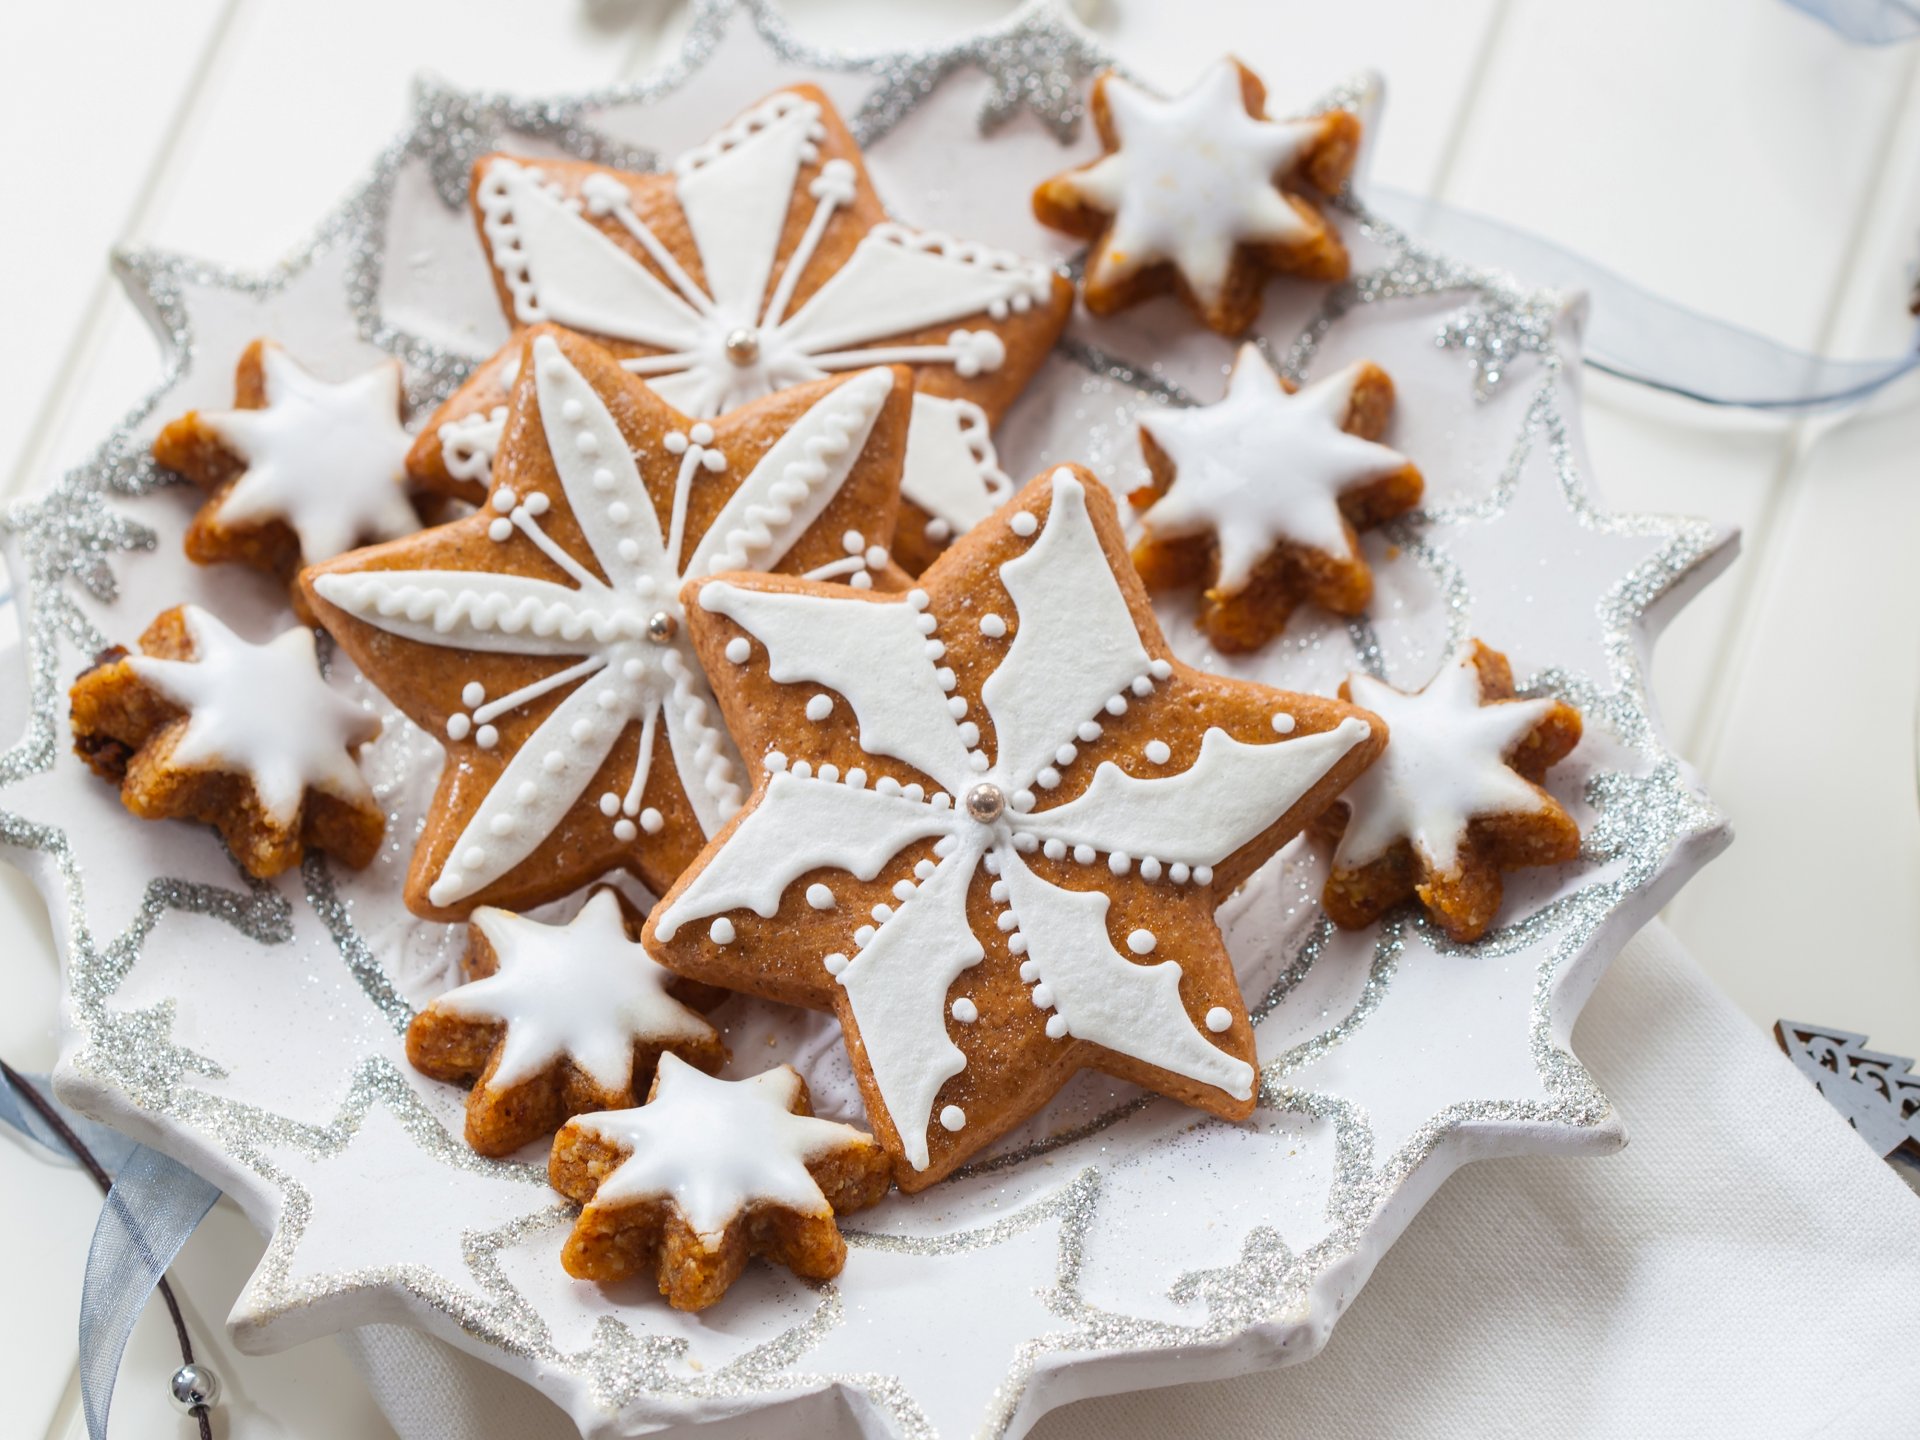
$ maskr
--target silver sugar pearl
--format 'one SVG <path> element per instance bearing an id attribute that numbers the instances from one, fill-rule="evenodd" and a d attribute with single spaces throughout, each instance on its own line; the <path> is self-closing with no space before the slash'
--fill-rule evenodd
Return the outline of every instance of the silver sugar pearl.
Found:
<path id="1" fill-rule="evenodd" d="M 217 1374 L 204 1364 L 193 1363 L 181 1367 L 174 1372 L 169 1381 L 169 1395 L 174 1406 L 183 1413 L 190 1414 L 199 1409 L 212 1407 L 219 1399 L 221 1384 Z"/>
<path id="2" fill-rule="evenodd" d="M 654 644 L 666 644 L 674 638 L 678 629 L 678 622 L 673 615 L 665 611 L 652 614 L 647 625 L 647 636 Z"/>
<path id="3" fill-rule="evenodd" d="M 965 800 L 966 811 L 970 818 L 981 824 L 989 824 L 999 819 L 1006 809 L 1006 797 L 998 786 L 988 783 L 983 783 L 973 787 L 967 794 Z"/>
<path id="4" fill-rule="evenodd" d="M 742 327 L 731 330 L 725 337 L 724 346 L 728 359 L 737 366 L 748 366 L 759 358 L 760 344 L 757 332 L 748 328 Z"/>

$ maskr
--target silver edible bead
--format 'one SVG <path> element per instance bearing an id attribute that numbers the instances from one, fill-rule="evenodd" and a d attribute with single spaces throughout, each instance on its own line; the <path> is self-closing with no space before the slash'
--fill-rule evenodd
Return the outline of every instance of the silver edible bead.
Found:
<path id="1" fill-rule="evenodd" d="M 1004 794 L 998 786 L 986 782 L 973 787 L 967 794 L 965 801 L 966 810 L 970 818 L 982 824 L 989 824 L 999 819 L 1006 809 L 1006 800 Z"/>
<path id="2" fill-rule="evenodd" d="M 204 1364 L 192 1363 L 175 1370 L 169 1382 L 169 1394 L 174 1406 L 183 1413 L 189 1414 L 199 1409 L 212 1407 L 218 1401 L 221 1385 L 217 1374 Z"/>
<path id="3" fill-rule="evenodd" d="M 742 327 L 731 330 L 725 337 L 724 346 L 728 359 L 737 366 L 750 365 L 758 359 L 760 348 L 759 338 L 754 330 Z"/>
<path id="4" fill-rule="evenodd" d="M 651 616 L 647 625 L 647 636 L 654 644 L 664 644 L 672 640 L 677 633 L 678 623 L 673 615 L 665 611 L 660 611 Z"/>

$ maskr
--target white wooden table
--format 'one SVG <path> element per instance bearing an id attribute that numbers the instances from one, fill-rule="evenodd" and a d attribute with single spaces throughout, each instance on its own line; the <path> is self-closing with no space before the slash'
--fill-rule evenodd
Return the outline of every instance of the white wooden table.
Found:
<path id="1" fill-rule="evenodd" d="M 1904 346 L 1907 265 L 1920 242 L 1920 47 L 1851 48 L 1776 0 L 1340 0 L 1104 0 L 1095 23 L 1148 77 L 1173 87 L 1229 46 L 1263 72 L 1278 103 L 1311 96 L 1356 68 L 1379 68 L 1390 83 L 1376 178 L 1539 230 L 1667 295 L 1804 347 L 1865 356 Z M 1713 412 L 1590 374 L 1588 429 L 1599 483 L 1615 506 L 1709 513 L 1744 527 L 1745 555 L 1672 629 L 1657 664 L 1658 691 L 1674 731 L 1735 823 L 1739 842 L 1675 903 L 1669 923 L 1758 1025 L 1784 1015 L 1866 1030 L 1882 1048 L 1920 1054 L 1920 818 L 1915 786 L 1920 417 L 1909 382 L 1845 422 L 1798 422 Z M 0 89 L 8 198 L 0 242 L 10 336 L 0 355 L 0 487 L 17 491 L 76 459 L 154 379 L 155 349 L 104 266 L 114 242 L 162 245 L 242 265 L 265 265 L 292 246 L 404 121 L 408 77 L 426 69 L 465 85 L 539 92 L 586 89 L 640 73 L 674 42 L 685 15 L 671 0 L 335 0 L 324 6 L 273 0 L 95 0 L 89 5 L 18 4 L 9 11 L 9 83 Z M 8 1435 L 82 1436 L 73 1371 L 79 1272 L 98 1204 L 84 1176 L 0 1139 L 0 1379 Z M 174 1269 L 196 1340 L 227 1382 L 229 1435 L 367 1439 L 390 1433 L 339 1349 L 323 1343 L 272 1359 L 235 1358 L 220 1325 L 261 1246 L 235 1210 L 219 1207 Z M 52 1062 L 56 975 L 43 912 L 15 873 L 0 866 L 0 1054 L 29 1069 Z M 787 0 L 794 25 L 812 41 L 857 47 L 935 39 L 1006 13 L 1010 0 Z M 116 1434 L 188 1434 L 163 1397 L 177 1358 L 156 1306 L 138 1330 L 118 1390 Z"/>

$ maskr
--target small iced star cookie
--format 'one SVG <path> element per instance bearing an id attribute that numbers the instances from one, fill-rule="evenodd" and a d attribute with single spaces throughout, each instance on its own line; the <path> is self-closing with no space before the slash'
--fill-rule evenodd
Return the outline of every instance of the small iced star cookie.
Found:
<path id="1" fill-rule="evenodd" d="M 354 756 L 381 728 L 377 719 L 329 687 L 318 669 L 313 631 L 293 628 L 260 645 L 242 640 L 211 614 L 190 604 L 162 612 L 140 638 L 138 656 L 117 647 L 102 654 L 69 691 L 75 750 L 96 773 L 118 785 L 124 805 L 142 818 L 196 820 L 216 826 L 238 862 L 255 877 L 271 877 L 299 863 L 308 848 L 325 852 L 358 869 L 374 859 L 386 823 Z"/>
<path id="2" fill-rule="evenodd" d="M 1269 271 L 1325 282 L 1345 279 L 1350 265 L 1342 239 L 1302 189 L 1333 195 L 1348 179 L 1359 143 L 1360 122 L 1344 110 L 1284 122 L 1267 119 L 1261 79 L 1231 57 L 1206 72 L 1188 92 L 1172 100 L 1158 99 L 1110 71 L 1094 81 L 1091 108 L 1105 151 L 1103 158 L 1043 181 L 1032 196 L 1035 215 L 1044 224 L 1093 241 L 1081 293 L 1094 314 L 1111 314 L 1172 288 L 1206 326 L 1236 336 L 1256 319 Z"/>
<path id="3" fill-rule="evenodd" d="M 880 366 L 781 391 L 709 423 L 681 415 L 592 341 L 551 326 L 524 332 L 522 359 L 487 502 L 475 515 L 304 571 L 300 582 L 316 616 L 379 689 L 442 743 L 449 756 L 404 888 L 406 904 L 427 918 L 460 919 L 483 903 L 520 911 L 567 894 L 623 865 L 660 894 L 743 801 L 745 772 L 713 705 L 703 664 L 688 642 L 679 592 L 686 579 L 734 569 L 774 569 L 867 585 L 886 568 L 911 399 L 906 371 Z"/>
<path id="4" fill-rule="evenodd" d="M 393 360 L 337 383 L 315 377 L 272 341 L 256 340 L 243 353 L 237 366 L 235 409 L 223 412 L 194 411 L 162 428 L 152 447 L 157 463 L 183 474 L 210 494 L 186 532 L 185 551 L 198 564 L 238 561 L 291 582 L 300 566 L 333 558 L 358 544 L 396 538 L 417 530 L 421 522 L 406 492 L 405 458 L 413 439 L 400 424 L 403 399 L 401 366 Z"/>
<path id="5" fill-rule="evenodd" d="M 738 1082 L 711 1078 L 669 1053 L 663 1055 L 645 1106 L 574 1117 L 558 1132 L 548 1171 L 553 1188 L 584 1207 L 562 1250 L 562 1266 L 575 1278 L 608 1283 L 650 1273 L 674 1309 L 694 1311 L 713 1305 L 741 1273 L 750 1255 L 759 1255 L 807 1279 L 825 1280 L 841 1272 L 847 1251 L 834 1217 L 878 1202 L 890 1185 L 887 1155 L 865 1131 L 811 1116 L 805 1082 L 787 1065 Z"/>
<path id="6" fill-rule="evenodd" d="M 549 320 L 593 336 L 688 417 L 707 420 L 786 387 L 877 364 L 906 364 L 915 390 L 902 486 L 903 512 L 894 551 L 916 574 L 951 538 L 987 515 L 1012 488 L 997 466 L 990 430 L 1042 364 L 1072 309 L 1072 286 L 1047 265 L 943 234 L 914 231 L 888 220 L 854 139 L 824 92 L 795 84 L 758 102 L 658 174 L 637 174 L 586 163 L 487 155 L 473 167 L 472 211 L 506 317 L 516 327 Z M 471 499 L 483 496 L 517 346 L 482 366 L 424 427 L 408 465 L 422 486 Z"/>
<path id="7" fill-rule="evenodd" d="M 1173 660 L 1128 558 L 1113 501 L 1089 472 L 1064 466 L 1038 478 L 940 558 L 904 597 L 780 577 L 724 575 L 689 589 L 689 623 L 727 719 L 759 773 L 751 800 L 654 909 L 642 938 L 658 960 L 691 978 L 837 1014 L 876 1135 L 895 1157 L 895 1181 L 909 1191 L 930 1185 L 1040 1108 L 1076 1071 L 1092 1067 L 1227 1118 L 1244 1119 L 1255 1106 L 1255 1044 L 1233 967 L 1213 917 L 1215 906 L 1363 770 L 1386 741 L 1385 727 L 1359 708 L 1193 670 Z"/>
<path id="8" fill-rule="evenodd" d="M 671 992 L 689 988 L 649 958 L 637 940 L 638 923 L 615 890 L 601 887 L 568 924 L 547 924 L 488 906 L 473 912 L 464 969 L 467 982 L 440 996 L 414 1018 L 405 1037 L 409 1062 L 432 1078 L 470 1086 L 465 1132 L 469 1145 L 481 1155 L 503 1156 L 554 1130 L 572 1115 L 638 1105 L 662 1054 L 671 1053 L 709 1073 L 724 1064 L 727 1052 L 715 1028 Z"/>
<path id="9" fill-rule="evenodd" d="M 1358 549 L 1356 533 L 1414 507 L 1423 491 L 1422 475 L 1405 457 L 1375 440 L 1385 429 L 1395 396 L 1390 379 L 1380 368 L 1364 361 L 1295 391 L 1251 344 L 1239 350 L 1224 399 L 1206 407 L 1156 410 L 1140 418 L 1141 443 L 1152 481 L 1131 497 L 1145 512 L 1134 562 L 1151 590 L 1199 584 L 1205 588 L 1197 622 L 1222 652 L 1253 651 L 1283 630 L 1294 607 L 1305 598 L 1345 616 L 1363 613 L 1372 597 L 1372 572 Z"/>
<path id="10" fill-rule="evenodd" d="M 1476 640 L 1467 652 L 1446 664 L 1424 690 L 1410 696 L 1365 675 L 1351 675 L 1339 693 L 1386 718 L 1393 737 L 1382 759 L 1353 785 L 1315 827 L 1337 845 L 1322 901 L 1333 920 L 1347 929 L 1368 926 L 1393 905 L 1416 897 L 1434 922 L 1456 941 L 1470 942 L 1484 935 L 1497 915 L 1502 895 L 1502 872 L 1520 867 L 1568 863 L 1580 854 L 1578 825 L 1539 784 L 1546 771 L 1576 746 L 1582 731 L 1580 713 L 1558 699 L 1515 700 L 1507 658 Z"/>

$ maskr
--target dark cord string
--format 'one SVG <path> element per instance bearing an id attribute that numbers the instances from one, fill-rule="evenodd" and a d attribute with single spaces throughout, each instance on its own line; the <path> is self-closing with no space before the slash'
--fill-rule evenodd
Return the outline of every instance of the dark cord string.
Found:
<path id="1" fill-rule="evenodd" d="M 80 1138 L 53 1107 L 4 1060 L 0 1060 L 0 1075 L 45 1122 L 93 1179 L 105 1196 L 111 1193 L 112 1179 Z M 191 1338 L 169 1281 L 162 1275 L 156 1286 L 172 1320 L 184 1367 L 194 1363 Z M 201 1405 L 189 1412 L 197 1419 L 201 1440 L 213 1440 L 208 1407 Z"/>

